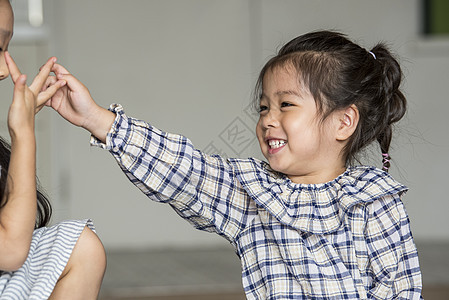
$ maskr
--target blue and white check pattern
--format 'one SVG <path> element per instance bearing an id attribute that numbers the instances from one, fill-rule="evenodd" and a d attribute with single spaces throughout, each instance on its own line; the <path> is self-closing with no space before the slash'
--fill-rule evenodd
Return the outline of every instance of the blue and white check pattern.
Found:
<path id="1" fill-rule="evenodd" d="M 144 122 L 125 116 L 121 105 L 112 105 L 111 110 L 118 114 L 104 145 L 92 137 L 91 144 L 110 150 L 127 177 L 152 200 L 168 203 L 185 219 L 198 229 L 216 233 L 224 237 L 233 244 L 241 260 L 243 285 L 248 299 L 420 299 L 422 284 L 417 251 L 411 234 L 408 217 L 400 198 L 407 188 L 393 180 L 387 173 L 375 168 L 362 166 L 350 168 L 343 174 L 329 183 L 313 185 L 294 184 L 284 175 L 272 171 L 266 163 L 253 159 L 224 159 L 218 156 L 209 156 L 195 149 L 189 140 L 182 136 L 163 132 Z"/>

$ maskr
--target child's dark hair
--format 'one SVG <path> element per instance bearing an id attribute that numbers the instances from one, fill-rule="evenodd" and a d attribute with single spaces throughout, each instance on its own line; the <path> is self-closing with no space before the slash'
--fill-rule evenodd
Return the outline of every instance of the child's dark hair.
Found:
<path id="1" fill-rule="evenodd" d="M 347 108 L 354 104 L 359 112 L 360 118 L 356 129 L 343 150 L 347 164 L 352 164 L 356 158 L 357 153 L 376 139 L 379 143 L 383 158 L 383 169 L 388 170 L 390 163 L 389 149 L 392 137 L 392 125 L 400 120 L 406 112 L 406 100 L 403 94 L 399 89 L 402 77 L 402 72 L 399 64 L 384 44 L 380 43 L 369 51 L 352 42 L 343 34 L 333 31 L 316 31 L 298 37 L 290 41 L 279 50 L 278 54 L 267 62 L 261 71 L 255 89 L 255 102 L 259 102 L 263 86 L 263 78 L 266 72 L 275 68 L 290 66 L 294 67 L 302 83 L 307 87 L 314 98 L 323 120 L 334 111 Z"/>
<path id="2" fill-rule="evenodd" d="M 35 228 L 39 228 L 48 225 L 51 217 L 52 211 L 51 205 L 49 201 L 44 194 L 40 189 L 37 178 L 36 177 L 37 187 L 37 210 Z M 0 181 L 0 199 L 2 199 L 5 194 L 6 190 L 6 184 L 8 173 L 8 169 L 11 155 L 10 146 L 1 136 L 0 138 L 0 164 L 1 168 Z M 2 204 L 1 202 L 0 209 L 6 204 L 7 199 L 6 198 Z"/>

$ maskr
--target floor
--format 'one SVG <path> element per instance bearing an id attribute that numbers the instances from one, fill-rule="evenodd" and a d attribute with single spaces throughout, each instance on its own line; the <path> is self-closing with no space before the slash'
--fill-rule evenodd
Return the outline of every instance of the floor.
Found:
<path id="1" fill-rule="evenodd" d="M 224 300 L 233 299 L 245 299 L 241 284 L 239 260 L 230 247 L 225 249 L 191 250 L 164 250 L 144 252 L 108 252 L 108 266 L 102 287 L 101 300 L 130 299 L 162 299 L 166 300 L 177 299 L 220 299 Z"/>
<path id="2" fill-rule="evenodd" d="M 123 252 L 108 252 L 108 268 L 104 280 L 99 300 L 204 300 L 208 299 L 221 300 L 236 300 L 245 299 L 241 285 L 239 260 L 231 249 L 219 249 L 197 250 L 171 250 Z M 417 243 L 419 253 L 424 285 L 423 294 L 425 299 L 438 300 L 449 300 L 449 243 Z"/>

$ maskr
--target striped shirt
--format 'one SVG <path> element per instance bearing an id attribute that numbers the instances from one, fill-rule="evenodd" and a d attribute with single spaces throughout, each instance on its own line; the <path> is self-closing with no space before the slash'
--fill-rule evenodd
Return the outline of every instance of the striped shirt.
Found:
<path id="1" fill-rule="evenodd" d="M 224 159 L 219 156 L 209 156 L 194 148 L 191 142 L 185 137 L 160 131 L 149 124 L 126 116 L 121 106 L 114 103 L 110 108 L 117 116 L 104 144 L 92 137 L 91 144 L 109 150 L 131 182 L 152 200 L 167 203 L 181 216 L 198 229 L 219 234 L 225 238 L 234 246 L 241 261 L 243 286 L 248 299 L 421 299 L 422 284 L 417 252 L 410 229 L 409 220 L 400 198 L 408 189 L 393 179 L 389 174 L 373 167 L 360 166 L 348 168 L 345 173 L 329 183 L 305 185 L 292 183 L 285 175 L 272 171 L 267 163 L 254 159 Z"/>
<path id="2" fill-rule="evenodd" d="M 87 219 L 79 220 L 65 221 L 49 227 L 44 227 L 34 230 L 32 238 L 29 253 L 25 262 L 19 270 L 12 272 L 0 271 L 0 300 L 23 300 L 25 299 L 36 300 L 48 299 L 53 291 L 59 279 L 69 260 L 75 245 L 86 226 L 95 231 L 92 220 Z"/>

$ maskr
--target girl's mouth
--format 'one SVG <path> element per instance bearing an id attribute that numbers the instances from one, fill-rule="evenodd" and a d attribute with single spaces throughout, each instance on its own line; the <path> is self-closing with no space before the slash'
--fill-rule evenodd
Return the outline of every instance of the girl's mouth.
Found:
<path id="1" fill-rule="evenodd" d="M 275 150 L 280 148 L 284 146 L 284 145 L 288 142 L 284 140 L 272 139 L 268 141 L 269 149 L 271 150 Z"/>

